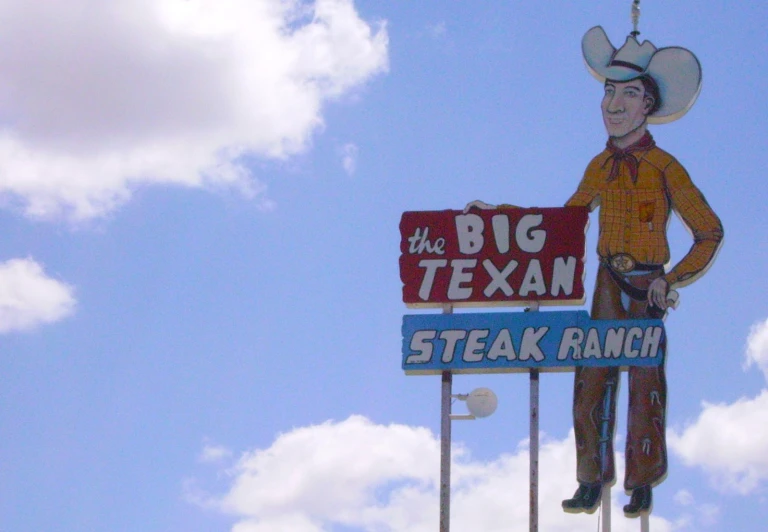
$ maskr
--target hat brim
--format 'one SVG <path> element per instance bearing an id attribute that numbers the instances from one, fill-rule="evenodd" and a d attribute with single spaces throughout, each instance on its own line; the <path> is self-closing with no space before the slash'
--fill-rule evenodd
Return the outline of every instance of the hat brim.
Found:
<path id="1" fill-rule="evenodd" d="M 588 31 L 582 40 L 582 52 L 588 70 L 595 78 L 604 83 L 607 79 L 623 82 L 638 78 L 644 74 L 651 76 L 659 86 L 661 106 L 654 114 L 648 117 L 648 123 L 653 124 L 667 123 L 682 117 L 694 104 L 701 90 L 702 73 L 701 66 L 695 55 L 685 48 L 677 47 L 658 48 L 644 72 L 621 66 L 611 66 L 611 61 L 617 51 L 610 42 L 602 27 L 596 26 Z"/>
<path id="2" fill-rule="evenodd" d="M 652 115 L 648 117 L 648 122 L 654 124 L 671 122 L 683 116 L 694 104 L 701 90 L 702 78 L 702 70 L 699 62 L 695 55 L 686 49 L 679 47 L 668 47 L 657 50 L 648 66 L 647 72 L 658 84 L 661 97 L 661 107 Z"/>
<path id="3" fill-rule="evenodd" d="M 595 26 L 588 31 L 584 36 L 582 40 L 582 50 L 585 63 L 589 72 L 597 79 L 603 83 L 607 78 L 616 81 L 627 81 L 639 77 L 642 73 L 630 68 L 619 66 L 610 66 L 612 60 L 617 50 L 610 42 L 605 32 L 601 26 Z"/>

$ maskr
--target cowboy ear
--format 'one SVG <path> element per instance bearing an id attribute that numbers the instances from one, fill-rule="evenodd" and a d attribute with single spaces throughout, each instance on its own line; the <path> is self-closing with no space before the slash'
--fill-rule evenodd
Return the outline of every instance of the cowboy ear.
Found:
<path id="1" fill-rule="evenodd" d="M 655 100 L 652 96 L 648 95 L 645 95 L 644 100 L 644 113 L 645 115 L 649 115 L 651 110 L 655 104 Z"/>

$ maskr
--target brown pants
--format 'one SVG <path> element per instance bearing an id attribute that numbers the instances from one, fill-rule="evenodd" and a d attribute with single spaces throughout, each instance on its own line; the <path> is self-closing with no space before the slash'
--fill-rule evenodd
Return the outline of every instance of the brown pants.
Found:
<path id="1" fill-rule="evenodd" d="M 577 478 L 579 482 L 590 484 L 613 484 L 615 477 L 613 438 L 615 425 L 616 395 L 619 378 L 618 368 L 600 368 L 578 367 L 575 373 L 573 414 L 577 453 Z M 663 365 L 655 367 L 630 367 L 628 373 L 629 388 L 628 429 L 626 444 L 626 471 L 624 483 L 625 491 L 645 485 L 655 486 L 663 480 L 667 471 L 667 459 L 665 433 L 665 413 L 667 388 Z M 601 265 L 598 272 L 591 315 L 593 319 L 647 318 L 647 302 L 630 299 L 628 312 L 621 301 L 622 292 L 605 265 Z M 608 434 L 604 471 L 602 466 L 600 447 L 601 426 L 605 401 L 606 386 L 610 381 L 612 385 L 610 401 Z M 638 288 L 647 289 L 652 280 L 664 274 L 661 270 L 645 274 L 628 276 L 626 279 Z"/>

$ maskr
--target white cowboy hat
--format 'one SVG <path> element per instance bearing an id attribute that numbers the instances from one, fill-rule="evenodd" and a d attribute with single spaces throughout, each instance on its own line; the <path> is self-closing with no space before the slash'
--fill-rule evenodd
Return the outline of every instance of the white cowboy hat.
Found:
<path id="1" fill-rule="evenodd" d="M 671 122 L 683 116 L 693 105 L 701 89 L 702 73 L 700 63 L 694 54 L 688 50 L 680 47 L 669 47 L 658 49 L 649 41 L 644 41 L 641 46 L 633 35 L 628 36 L 623 46 L 618 51 L 613 47 L 602 27 L 597 26 L 590 29 L 582 38 L 582 51 L 588 69 L 592 75 L 602 82 L 607 79 L 620 82 L 632 80 L 646 73 L 658 83 L 662 106 L 648 118 L 648 123 L 655 124 Z"/>

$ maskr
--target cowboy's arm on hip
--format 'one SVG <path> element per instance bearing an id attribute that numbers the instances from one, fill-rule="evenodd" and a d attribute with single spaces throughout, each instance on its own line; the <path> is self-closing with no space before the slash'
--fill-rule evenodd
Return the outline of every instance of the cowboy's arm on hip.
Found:
<path id="1" fill-rule="evenodd" d="M 668 272 L 662 277 L 668 285 L 668 289 L 683 287 L 693 282 L 703 275 L 712 264 L 722 244 L 724 233 L 721 221 L 711 208 L 703 195 L 693 183 L 685 170 L 676 160 L 665 171 L 666 185 L 672 208 L 693 237 L 694 242 L 687 254 Z"/>

